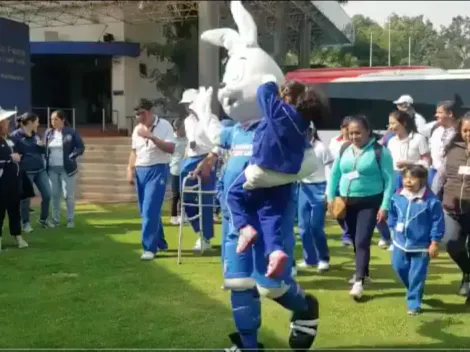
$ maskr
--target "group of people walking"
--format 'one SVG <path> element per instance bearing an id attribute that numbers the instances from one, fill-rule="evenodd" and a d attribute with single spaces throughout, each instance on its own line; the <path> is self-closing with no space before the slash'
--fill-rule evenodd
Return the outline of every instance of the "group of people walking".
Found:
<path id="1" fill-rule="evenodd" d="M 16 111 L 10 111 L 0 110 L 0 222 L 1 229 L 6 213 L 8 213 L 10 233 L 16 238 L 20 249 L 29 246 L 22 236 L 22 232 L 29 233 L 34 230 L 30 220 L 31 206 L 31 198 L 35 197 L 34 184 L 38 190 L 41 198 L 40 211 L 38 225 L 44 228 L 57 227 L 60 223 L 61 198 L 65 198 L 67 211 L 66 220 L 68 229 L 74 226 L 76 175 L 78 171 L 77 157 L 83 154 L 85 149 L 84 143 L 77 131 L 66 126 L 66 121 L 64 113 L 60 111 L 53 112 L 50 118 L 51 128 L 47 129 L 43 137 L 38 134 L 39 120 L 38 115 L 28 112 L 16 117 L 16 130 L 9 132 L 10 119 L 17 115 Z M 52 202 L 52 216 L 49 214 Z M 1 248 L 1 231 L 0 232 L 0 250 Z"/>

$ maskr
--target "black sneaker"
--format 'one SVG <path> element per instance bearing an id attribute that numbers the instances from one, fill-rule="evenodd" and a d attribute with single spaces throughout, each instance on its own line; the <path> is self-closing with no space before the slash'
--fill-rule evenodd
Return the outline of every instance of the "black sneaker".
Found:
<path id="1" fill-rule="evenodd" d="M 468 274 L 464 274 L 462 278 L 462 279 L 458 294 L 465 297 L 470 295 L 470 275 Z"/>
<path id="2" fill-rule="evenodd" d="M 319 314 L 319 305 L 318 301 L 314 296 L 306 295 L 307 305 L 308 303 L 308 309 L 303 312 L 297 312 L 292 315 L 290 326 L 291 330 L 289 338 L 289 345 L 293 351 L 301 352 L 308 351 L 311 347 L 317 334 Z"/>
<path id="3" fill-rule="evenodd" d="M 244 351 L 242 341 L 240 335 L 236 332 L 229 335 L 229 338 L 233 344 L 233 346 L 229 348 L 224 349 L 225 352 L 242 352 Z M 258 347 L 257 351 L 264 351 L 264 345 L 260 343 L 258 343 Z M 252 349 L 249 351 L 253 351 Z"/>

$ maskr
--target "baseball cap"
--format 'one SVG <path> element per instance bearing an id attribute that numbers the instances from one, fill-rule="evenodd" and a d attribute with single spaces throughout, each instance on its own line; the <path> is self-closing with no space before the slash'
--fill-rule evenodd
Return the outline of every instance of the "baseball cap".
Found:
<path id="1" fill-rule="evenodd" d="M 413 98 L 409 95 L 403 95 L 398 98 L 398 99 L 393 102 L 395 105 L 406 104 L 404 103 L 412 105 L 414 103 Z"/>
<path id="2" fill-rule="evenodd" d="M 144 111 L 151 111 L 154 105 L 153 102 L 148 99 L 143 98 L 141 99 L 140 99 L 137 105 L 134 109 L 134 112 L 137 114 Z"/>
<path id="3" fill-rule="evenodd" d="M 194 89 L 188 89 L 184 91 L 182 95 L 182 98 L 179 103 L 181 104 L 186 103 L 192 103 L 198 94 L 198 90 Z"/>
<path id="4" fill-rule="evenodd" d="M 6 119 L 8 119 L 16 114 L 16 111 L 12 110 L 3 110 L 0 106 L 0 121 L 2 121 Z"/>

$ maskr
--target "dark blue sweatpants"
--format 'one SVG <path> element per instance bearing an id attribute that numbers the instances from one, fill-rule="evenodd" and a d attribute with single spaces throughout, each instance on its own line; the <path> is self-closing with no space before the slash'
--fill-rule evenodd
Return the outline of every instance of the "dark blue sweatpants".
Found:
<path id="1" fill-rule="evenodd" d="M 232 222 L 234 228 L 237 232 L 247 225 L 251 225 L 259 223 L 265 246 L 265 254 L 268 255 L 276 250 L 283 250 L 284 245 L 281 231 L 282 217 L 285 212 L 285 208 L 292 200 L 292 184 L 268 188 L 263 188 L 252 190 L 244 190 L 243 185 L 246 180 L 244 171 L 234 182 L 229 188 L 227 192 L 227 206 Z"/>

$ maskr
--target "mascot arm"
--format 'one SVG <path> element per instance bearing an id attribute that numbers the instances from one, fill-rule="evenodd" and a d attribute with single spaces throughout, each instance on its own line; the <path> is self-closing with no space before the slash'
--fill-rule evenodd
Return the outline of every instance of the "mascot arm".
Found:
<path id="1" fill-rule="evenodd" d="M 243 186 L 244 188 L 248 190 L 260 188 L 267 188 L 274 187 L 300 181 L 315 172 L 322 161 L 318 159 L 312 147 L 305 150 L 303 161 L 301 165 L 301 168 L 297 174 L 289 174 L 266 169 L 260 167 L 254 164 L 250 164 L 245 170 L 246 181 Z"/>

